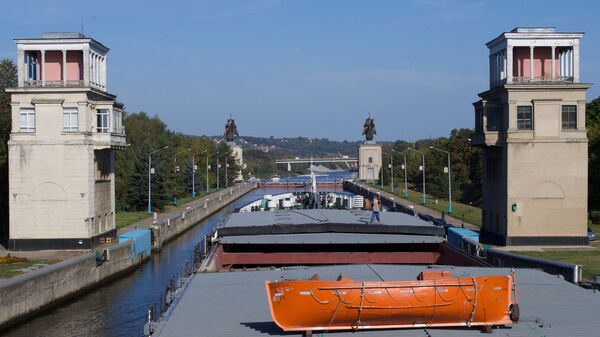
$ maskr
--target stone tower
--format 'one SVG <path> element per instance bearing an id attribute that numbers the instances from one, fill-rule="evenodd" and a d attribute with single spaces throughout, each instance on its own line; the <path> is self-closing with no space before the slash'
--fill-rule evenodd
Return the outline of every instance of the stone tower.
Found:
<path id="1" fill-rule="evenodd" d="M 488 90 L 479 94 L 480 100 L 474 104 L 476 134 L 472 140 L 472 145 L 481 147 L 483 152 L 483 169 L 482 176 L 483 192 L 481 241 L 488 243 L 503 245 L 587 245 L 587 198 L 588 142 L 585 125 L 586 91 L 592 85 L 580 82 L 579 47 L 583 33 L 558 32 L 553 28 L 517 28 L 509 32 L 503 33 L 488 43 L 490 86 Z"/>
<path id="2" fill-rule="evenodd" d="M 17 39 L 18 87 L 6 90 L 11 94 L 12 106 L 12 129 L 9 142 L 9 187 L 10 209 L 9 248 L 16 250 L 61 249 L 88 249 L 115 235 L 115 213 L 114 150 L 127 145 L 122 123 L 123 105 L 117 102 L 115 96 L 107 91 L 107 54 L 109 49 L 100 43 L 79 33 L 45 33 L 42 38 Z"/>

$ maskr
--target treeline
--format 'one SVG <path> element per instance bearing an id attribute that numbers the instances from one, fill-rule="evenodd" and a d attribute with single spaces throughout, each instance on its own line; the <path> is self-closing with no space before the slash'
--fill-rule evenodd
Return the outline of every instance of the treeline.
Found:
<path id="1" fill-rule="evenodd" d="M 422 172 L 420 169 L 423 165 L 423 155 L 417 152 L 408 150 L 409 147 L 424 154 L 425 158 L 425 181 L 426 193 L 440 199 L 448 199 L 448 175 L 444 170 L 447 165 L 448 157 L 446 153 L 430 148 L 433 147 L 450 153 L 451 161 L 452 195 L 453 200 L 458 200 L 464 203 L 480 206 L 481 200 L 481 149 L 470 146 L 469 141 L 473 134 L 473 129 L 453 129 L 448 137 L 442 137 L 435 139 L 426 139 L 410 143 L 403 141 L 397 141 L 394 145 L 383 144 L 383 161 L 384 167 L 383 174 L 384 184 L 389 187 L 391 180 L 390 158 L 393 162 L 394 186 L 402 191 L 404 187 L 404 156 L 400 152 L 406 154 L 406 172 L 408 188 L 422 192 L 423 186 Z"/>
<path id="2" fill-rule="evenodd" d="M 128 144 L 127 148 L 116 152 L 116 210 L 146 210 L 148 202 L 148 180 L 149 158 L 151 154 L 152 178 L 151 199 L 153 209 L 161 209 L 176 198 L 190 196 L 194 191 L 198 194 L 209 189 L 217 187 L 217 170 L 219 179 L 218 184 L 221 188 L 234 183 L 240 168 L 231 148 L 224 142 L 215 143 L 208 138 L 185 135 L 168 130 L 166 124 L 157 117 L 151 117 L 142 112 L 129 115 L 124 119 L 124 123 Z"/>
<path id="3" fill-rule="evenodd" d="M 281 156 L 291 155 L 305 157 L 311 156 L 346 155 L 355 156 L 357 152 L 357 147 L 360 141 L 340 141 L 330 140 L 326 138 L 311 138 L 303 137 L 281 138 L 276 138 L 272 137 L 268 138 L 247 136 L 240 137 L 251 145 L 254 144 L 264 146 L 272 146 L 276 147 L 271 152 Z"/>

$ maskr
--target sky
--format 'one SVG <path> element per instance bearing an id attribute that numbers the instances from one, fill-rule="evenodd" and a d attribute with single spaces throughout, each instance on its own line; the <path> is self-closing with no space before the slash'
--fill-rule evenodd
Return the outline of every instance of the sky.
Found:
<path id="1" fill-rule="evenodd" d="M 413 140 L 448 135 L 453 128 L 472 128 L 474 124 L 473 102 L 478 99 L 477 94 L 488 89 L 488 51 L 484 43 L 515 27 L 554 26 L 559 31 L 585 32 L 581 47 L 581 77 L 584 82 L 599 83 L 588 90 L 588 101 L 600 95 L 600 2 L 592 1 L 395 0 L 387 1 L 316 0 L 312 1 L 273 0 L 157 1 L 95 1 L 1 0 L 0 23 L 0 58 L 16 58 L 15 38 L 40 37 L 42 32 L 63 31 L 80 31 L 108 46 L 108 91 L 117 95 L 129 114 L 141 111 L 161 117 L 171 130 L 193 135 L 221 135 L 227 118 L 232 115 L 242 136 L 313 137 L 341 140 L 360 140 L 364 119 L 370 114 L 375 120 L 378 141 Z"/>

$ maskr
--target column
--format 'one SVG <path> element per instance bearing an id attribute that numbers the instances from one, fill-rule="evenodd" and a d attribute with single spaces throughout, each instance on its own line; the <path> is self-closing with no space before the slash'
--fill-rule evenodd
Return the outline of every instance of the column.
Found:
<path id="1" fill-rule="evenodd" d="M 580 82 L 580 78 L 579 57 L 580 57 L 579 50 L 579 42 L 577 39 L 573 47 L 573 82 L 577 82 L 576 83 Z"/>
<path id="2" fill-rule="evenodd" d="M 17 53 L 17 59 L 18 79 L 18 87 L 23 87 L 25 82 L 26 74 L 27 69 L 26 69 L 24 60 L 25 58 L 25 52 L 22 48 L 18 48 Z"/>
<path id="3" fill-rule="evenodd" d="M 534 81 L 534 46 L 530 46 L 530 81 Z"/>
<path id="4" fill-rule="evenodd" d="M 104 70 L 103 72 L 104 76 L 104 80 L 103 84 L 106 92 L 107 86 L 108 88 L 107 81 L 108 76 L 107 71 L 108 66 L 107 63 L 107 56 L 104 56 Z"/>
<path id="5" fill-rule="evenodd" d="M 83 52 L 82 50 L 83 58 L 83 85 L 87 87 L 90 86 L 90 53 L 89 48 L 84 47 Z"/>
<path id="6" fill-rule="evenodd" d="M 512 80 L 513 74 L 513 47 L 508 45 L 507 44 L 506 55 L 506 82 L 507 84 L 511 84 L 513 79 Z"/>
<path id="7" fill-rule="evenodd" d="M 42 86 L 45 86 L 45 50 L 41 50 L 41 58 L 40 71 L 40 75 L 42 82 Z"/>
<path id="8" fill-rule="evenodd" d="M 555 79 L 555 46 L 551 46 L 551 56 L 552 60 L 551 67 L 551 81 L 554 81 Z"/>
<path id="9" fill-rule="evenodd" d="M 66 50 L 62 50 L 62 72 L 63 86 L 67 87 L 67 54 Z"/>

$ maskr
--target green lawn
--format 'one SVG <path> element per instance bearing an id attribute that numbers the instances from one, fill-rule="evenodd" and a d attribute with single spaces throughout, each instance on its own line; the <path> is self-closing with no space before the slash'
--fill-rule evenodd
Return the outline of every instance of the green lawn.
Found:
<path id="1" fill-rule="evenodd" d="M 583 274 L 584 278 L 591 279 L 591 275 L 600 275 L 600 249 L 587 249 L 585 250 L 553 251 L 543 251 L 541 252 L 537 251 L 513 252 L 517 254 L 540 258 L 557 261 L 571 263 L 581 265 L 584 271 Z"/>
<path id="2" fill-rule="evenodd" d="M 451 215 L 456 218 L 461 219 L 464 217 L 465 222 L 481 227 L 481 209 L 479 208 L 453 201 L 452 203 L 453 211 Z M 430 195 L 426 195 L 426 202 L 425 207 L 441 212 L 448 212 L 448 200 L 438 199 L 436 204 L 436 199 Z M 416 204 L 421 204 L 422 200 L 422 193 L 408 189 L 408 200 Z M 394 189 L 394 194 L 402 198 L 403 188 Z M 391 190 L 388 185 L 384 190 L 391 193 Z M 376 188 L 380 188 L 379 186 L 375 186 Z"/>
<path id="3" fill-rule="evenodd" d="M 116 212 L 116 225 L 117 229 L 122 228 L 149 217 L 150 215 L 146 211 L 130 212 L 126 211 Z"/>
<path id="4" fill-rule="evenodd" d="M 19 275 L 23 273 L 20 269 L 21 269 L 33 266 L 35 264 L 52 264 L 60 261 L 38 260 L 32 260 L 22 259 L 25 261 L 21 261 L 12 263 L 0 264 L 0 279 L 4 279 Z"/>

